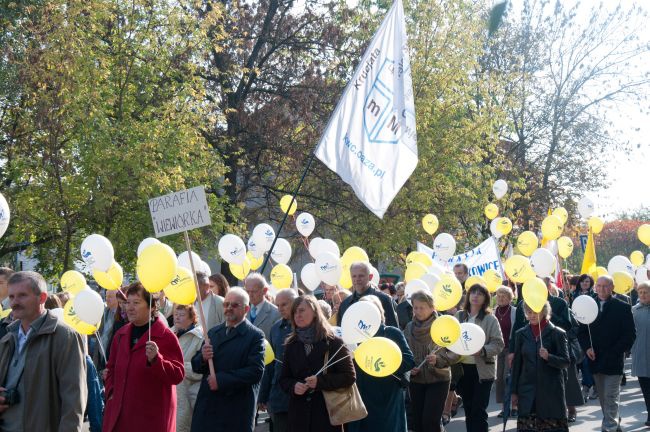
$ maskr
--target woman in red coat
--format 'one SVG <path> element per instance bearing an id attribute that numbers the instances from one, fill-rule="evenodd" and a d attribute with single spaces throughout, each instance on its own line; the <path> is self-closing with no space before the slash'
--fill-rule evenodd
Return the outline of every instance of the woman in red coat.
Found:
<path id="1" fill-rule="evenodd" d="M 128 432 L 133 431 L 176 432 L 176 385 L 183 381 L 184 375 L 184 364 L 182 352 L 177 338 L 158 317 L 156 305 L 149 309 L 150 295 L 139 282 L 130 285 L 127 289 L 127 300 L 126 311 L 129 324 L 121 328 L 114 336 L 107 368 L 107 374 L 105 383 L 106 401 L 103 423 L 103 432 Z M 151 339 L 149 342 L 149 325 L 151 319 Z"/>

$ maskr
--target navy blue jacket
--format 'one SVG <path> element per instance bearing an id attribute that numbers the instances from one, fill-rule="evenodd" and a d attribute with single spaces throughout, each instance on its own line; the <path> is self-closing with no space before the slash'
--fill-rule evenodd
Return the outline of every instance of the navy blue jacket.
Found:
<path id="1" fill-rule="evenodd" d="M 282 318 L 272 326 L 270 332 L 270 344 L 273 349 L 276 360 L 267 365 L 264 372 L 264 376 L 262 381 L 258 403 L 266 404 L 269 413 L 284 413 L 288 412 L 289 400 L 289 395 L 281 389 L 279 382 L 282 371 L 282 364 L 284 357 L 284 344 L 287 338 L 292 332 L 291 322 Z"/>
<path id="2" fill-rule="evenodd" d="M 213 349 L 213 359 L 218 386 L 217 392 L 210 390 L 207 380 L 209 373 L 208 363 L 203 361 L 201 349 L 192 359 L 192 370 L 203 375 L 194 410 L 191 428 L 192 432 L 210 431 L 217 432 L 230 432 L 235 431 L 252 432 L 256 409 L 256 398 L 264 368 L 264 333 L 246 320 L 245 320 L 227 335 L 225 322 L 214 327 L 207 334 Z"/>

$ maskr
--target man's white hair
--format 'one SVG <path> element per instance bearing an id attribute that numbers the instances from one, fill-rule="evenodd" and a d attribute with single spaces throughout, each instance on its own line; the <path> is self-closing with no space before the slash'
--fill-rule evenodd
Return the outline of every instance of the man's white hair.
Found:
<path id="1" fill-rule="evenodd" d="M 350 266 L 350 271 L 351 271 L 356 268 L 363 268 L 365 269 L 367 274 L 369 275 L 371 272 L 371 268 L 369 264 L 370 263 L 364 262 L 359 261 L 357 262 L 353 262 Z"/>
<path id="2" fill-rule="evenodd" d="M 257 272 L 250 272 L 243 283 L 245 284 L 250 281 L 254 282 L 261 288 L 267 288 L 269 285 L 267 281 L 263 275 Z"/>
<path id="3" fill-rule="evenodd" d="M 240 287 L 231 287 L 226 295 L 226 296 L 230 295 L 234 295 L 240 299 L 245 306 L 249 305 L 250 303 L 250 299 L 248 294 L 245 290 Z"/>

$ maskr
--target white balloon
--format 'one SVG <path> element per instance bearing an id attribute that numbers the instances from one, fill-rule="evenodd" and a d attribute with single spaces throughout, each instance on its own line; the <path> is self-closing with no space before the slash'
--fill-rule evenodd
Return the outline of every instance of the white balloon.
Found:
<path id="1" fill-rule="evenodd" d="M 502 237 L 503 235 L 497 228 L 500 217 L 496 217 L 491 221 L 490 225 L 490 229 L 491 233 L 494 237 L 498 239 Z"/>
<path id="2" fill-rule="evenodd" d="M 502 198 L 507 192 L 508 190 L 508 186 L 506 181 L 501 179 L 499 179 L 494 182 L 492 190 L 496 197 L 498 199 Z"/>
<path id="3" fill-rule="evenodd" d="M 447 270 L 440 264 L 434 260 L 432 264 L 427 270 L 428 273 L 434 275 L 440 276 L 443 274 L 447 272 Z"/>
<path id="4" fill-rule="evenodd" d="M 10 221 L 10 209 L 5 197 L 0 193 L 0 238 L 4 235 L 9 225 Z"/>
<path id="5" fill-rule="evenodd" d="M 550 251 L 553 256 L 557 256 L 558 252 L 558 245 L 556 240 L 550 240 L 552 241 L 548 241 L 544 246 L 544 248 Z"/>
<path id="6" fill-rule="evenodd" d="M 265 223 L 261 223 L 254 228 L 252 237 L 255 237 L 258 243 L 258 246 L 261 246 L 264 250 L 264 252 L 268 251 L 271 247 L 275 237 L 275 231 L 270 225 Z"/>
<path id="7" fill-rule="evenodd" d="M 649 280 L 648 275 L 648 268 L 644 266 L 639 266 L 641 267 L 638 267 L 635 273 L 635 279 L 638 285 L 639 284 Z"/>
<path id="8" fill-rule="evenodd" d="M 154 238 L 150 237 L 143 240 L 142 240 L 138 247 L 137 252 L 137 256 L 139 257 L 143 250 L 147 247 L 151 245 L 160 243 L 159 239 Z"/>
<path id="9" fill-rule="evenodd" d="M 406 285 L 404 292 L 404 296 L 407 301 L 411 304 L 411 295 L 418 291 L 423 291 L 431 294 L 431 290 L 427 284 L 427 283 L 419 279 L 410 280 Z"/>
<path id="10" fill-rule="evenodd" d="M 433 249 L 440 259 L 447 260 L 452 257 L 455 253 L 456 247 L 456 243 L 454 239 L 450 234 L 446 233 L 439 233 L 434 240 Z"/>
<path id="11" fill-rule="evenodd" d="M 81 256 L 85 263 L 94 270 L 98 270 L 106 273 L 111 267 L 114 259 L 114 250 L 110 241 L 104 236 L 97 234 L 92 234 L 85 238 L 81 245 Z"/>
<path id="12" fill-rule="evenodd" d="M 241 238 L 233 234 L 226 234 L 218 241 L 218 249 L 220 257 L 225 261 L 232 264 L 240 265 L 244 262 L 246 255 L 246 246 Z"/>
<path id="13" fill-rule="evenodd" d="M 341 256 L 339 247 L 338 246 L 333 240 L 329 239 L 324 239 L 319 243 L 320 251 L 318 252 L 329 252 L 339 257 Z"/>
<path id="14" fill-rule="evenodd" d="M 440 279 L 440 277 L 436 274 L 430 273 L 426 273 L 428 274 L 423 275 L 420 279 L 427 284 L 430 293 L 433 293 L 433 290 L 435 286 Z"/>
<path id="15" fill-rule="evenodd" d="M 315 228 L 315 221 L 313 216 L 310 213 L 304 212 L 298 215 L 296 219 L 296 229 L 302 236 L 307 237 L 311 235 Z"/>
<path id="16" fill-rule="evenodd" d="M 380 276 L 378 270 L 373 266 L 371 266 L 370 273 L 370 280 L 373 284 L 378 285 L 379 285 Z"/>
<path id="17" fill-rule="evenodd" d="M 276 263 L 281 264 L 287 264 L 291 258 L 292 250 L 290 243 L 284 238 L 279 238 L 276 242 L 271 253 L 271 257 Z"/>
<path id="18" fill-rule="evenodd" d="M 317 271 L 315 263 L 309 263 L 302 267 L 300 277 L 301 275 L 301 280 L 305 286 L 307 288 L 311 291 L 315 290 L 319 286 L 321 281 L 319 273 Z"/>
<path id="19" fill-rule="evenodd" d="M 461 324 L 461 335 L 457 341 L 448 348 L 451 351 L 457 354 L 466 356 L 475 354 L 482 349 L 486 340 L 485 334 L 481 327 L 475 324 L 465 322 Z"/>
<path id="20" fill-rule="evenodd" d="M 342 318 L 341 325 L 343 335 L 343 339 L 346 344 L 359 343 L 375 335 L 378 330 L 381 323 L 381 317 L 380 312 L 374 304 L 365 301 L 352 304 L 345 312 Z"/>
<path id="21" fill-rule="evenodd" d="M 247 242 L 247 250 L 250 251 L 254 258 L 259 258 L 264 255 L 265 249 L 266 240 L 264 238 L 262 234 L 257 237 L 251 235 Z"/>
<path id="22" fill-rule="evenodd" d="M 596 320 L 598 313 L 598 306 L 595 300 L 591 296 L 587 295 L 580 295 L 574 300 L 571 308 L 577 321 L 583 324 L 590 324 Z"/>
<path id="23" fill-rule="evenodd" d="M 617 272 L 625 272 L 631 275 L 631 276 L 635 276 L 634 267 L 630 260 L 626 256 L 618 255 L 610 259 L 607 269 L 610 276 Z"/>
<path id="24" fill-rule="evenodd" d="M 583 197 L 578 203 L 578 211 L 582 217 L 582 218 L 587 219 L 593 214 L 595 210 L 595 206 L 592 200 L 587 197 Z"/>
<path id="25" fill-rule="evenodd" d="M 337 326 L 332 326 L 332 330 L 335 336 L 336 336 L 342 339 L 343 337 L 343 332 L 341 327 Z"/>
<path id="26" fill-rule="evenodd" d="M 210 276 L 212 275 L 212 271 L 208 263 L 202 260 L 201 260 L 199 264 L 199 266 L 198 270 L 207 275 Z"/>
<path id="27" fill-rule="evenodd" d="M 185 251 L 178 255 L 177 263 L 178 261 L 178 266 L 180 266 L 191 270 L 192 266 L 190 265 L 189 252 Z M 200 263 L 203 261 L 199 255 L 192 251 L 192 258 L 195 270 L 200 272 Z"/>
<path id="28" fill-rule="evenodd" d="M 315 259 L 317 255 L 321 252 L 320 246 L 323 239 L 319 237 L 315 237 L 309 241 L 309 245 L 308 249 L 311 256 Z"/>
<path id="29" fill-rule="evenodd" d="M 104 309 L 104 304 L 102 298 L 98 293 L 87 287 L 87 288 L 76 294 L 73 305 L 76 315 L 84 322 L 91 325 L 96 325 L 101 321 Z"/>
<path id="30" fill-rule="evenodd" d="M 536 275 L 541 278 L 548 277 L 555 271 L 556 267 L 556 263 L 555 258 L 550 251 L 544 248 L 539 248 L 534 251 L 530 257 L 530 264 Z"/>
<path id="31" fill-rule="evenodd" d="M 64 309 L 62 308 L 55 308 L 50 310 L 50 313 L 55 316 L 58 320 L 60 322 L 64 322 Z"/>
<path id="32" fill-rule="evenodd" d="M 321 252 L 316 258 L 315 263 L 319 277 L 324 282 L 329 285 L 335 285 L 339 282 L 342 272 L 342 268 L 339 257 L 329 252 Z"/>

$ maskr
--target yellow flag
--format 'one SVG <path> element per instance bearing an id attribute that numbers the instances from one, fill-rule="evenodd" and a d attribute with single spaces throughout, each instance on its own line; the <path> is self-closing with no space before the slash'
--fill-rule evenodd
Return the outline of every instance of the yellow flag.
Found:
<path id="1" fill-rule="evenodd" d="M 581 270 L 581 274 L 589 274 L 591 266 L 596 267 L 597 260 L 596 255 L 594 239 L 592 230 L 593 229 L 589 228 L 588 238 Z"/>

